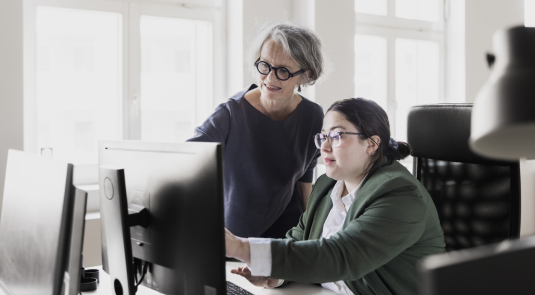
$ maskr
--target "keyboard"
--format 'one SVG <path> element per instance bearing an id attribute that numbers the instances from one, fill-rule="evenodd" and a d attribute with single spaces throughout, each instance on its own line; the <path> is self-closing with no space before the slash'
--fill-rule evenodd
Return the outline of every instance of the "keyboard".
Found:
<path id="1" fill-rule="evenodd" d="M 238 286 L 231 282 L 227 281 L 226 284 L 226 289 L 227 295 L 253 295 L 253 294 Z"/>

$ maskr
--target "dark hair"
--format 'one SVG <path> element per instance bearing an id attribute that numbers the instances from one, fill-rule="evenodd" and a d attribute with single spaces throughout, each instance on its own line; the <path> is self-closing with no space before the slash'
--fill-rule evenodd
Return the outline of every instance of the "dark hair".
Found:
<path id="1" fill-rule="evenodd" d="M 403 159 L 412 153 L 412 149 L 408 143 L 399 141 L 399 142 L 394 141 L 391 143 L 389 119 L 386 113 L 376 102 L 361 98 L 352 98 L 337 101 L 331 105 L 327 111 L 336 111 L 344 115 L 344 117 L 356 127 L 360 132 L 366 134 L 358 136 L 363 140 L 375 135 L 379 136 L 380 140 L 377 151 L 372 159 L 372 168 L 369 170 L 375 170 L 379 168 L 381 164 L 380 159 L 382 159 L 383 155 L 392 160 L 398 160 Z M 397 142 L 397 149 L 395 147 Z"/>

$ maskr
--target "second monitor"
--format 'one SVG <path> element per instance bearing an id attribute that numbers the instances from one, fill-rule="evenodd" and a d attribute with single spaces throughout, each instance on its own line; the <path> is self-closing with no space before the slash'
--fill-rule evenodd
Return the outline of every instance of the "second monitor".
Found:
<path id="1" fill-rule="evenodd" d="M 224 228 L 222 146 L 216 143 L 154 143 L 134 141 L 107 141 L 99 143 L 99 165 L 123 169 L 126 194 L 127 206 L 136 205 L 148 209 L 149 223 L 147 227 L 135 226 L 130 229 L 132 255 L 137 260 L 149 263 L 148 271 L 142 284 L 159 292 L 169 294 L 225 294 L 225 251 Z M 105 271 L 110 272 L 108 262 L 112 253 L 108 252 L 106 239 L 107 221 L 102 217 L 102 230 L 103 266 Z M 105 205 L 105 185 L 101 182 L 101 206 Z"/>

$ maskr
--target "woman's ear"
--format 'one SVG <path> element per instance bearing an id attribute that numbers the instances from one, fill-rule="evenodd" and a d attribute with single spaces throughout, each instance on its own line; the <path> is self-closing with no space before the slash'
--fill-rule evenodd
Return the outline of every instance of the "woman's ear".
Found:
<path id="1" fill-rule="evenodd" d="M 301 76 L 300 74 L 301 78 L 301 85 L 302 85 L 306 84 L 310 76 L 311 72 L 310 70 L 306 70 Z"/>
<path id="2" fill-rule="evenodd" d="M 368 142 L 367 151 L 366 149 L 367 154 L 373 155 L 378 148 L 379 148 L 379 145 L 381 142 L 380 136 L 374 135 L 369 138 Z"/>

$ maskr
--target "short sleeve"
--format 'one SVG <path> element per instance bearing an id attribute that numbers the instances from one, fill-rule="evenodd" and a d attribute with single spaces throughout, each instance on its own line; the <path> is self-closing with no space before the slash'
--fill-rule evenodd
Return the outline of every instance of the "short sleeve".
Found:
<path id="1" fill-rule="evenodd" d="M 312 183 L 314 170 L 317 164 L 317 159 L 320 155 L 319 150 L 317 150 L 313 158 L 309 164 L 307 169 L 303 176 L 297 181 L 307 183 Z"/>
<path id="2" fill-rule="evenodd" d="M 217 142 L 225 144 L 229 132 L 230 126 L 230 113 L 225 102 L 218 106 L 213 114 L 200 126 L 196 128 L 196 134 L 191 138 L 186 141 L 205 142 Z"/>

